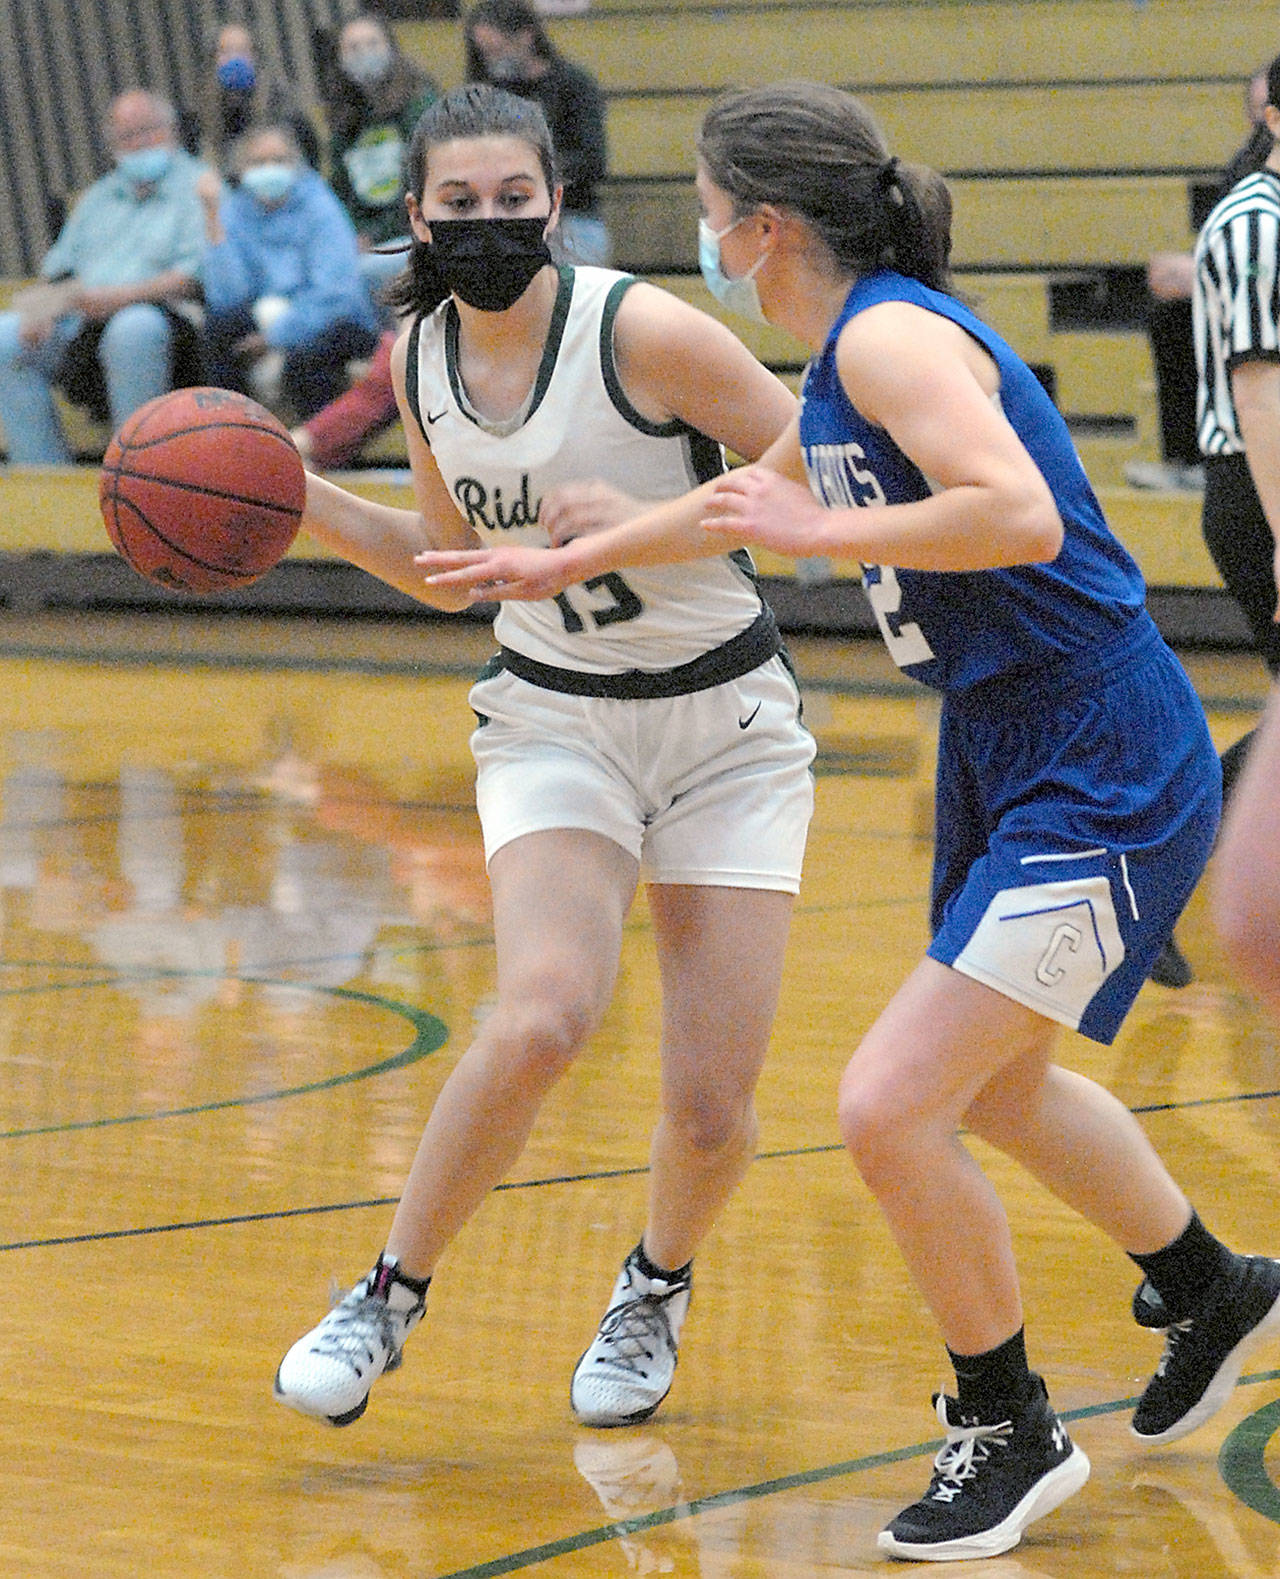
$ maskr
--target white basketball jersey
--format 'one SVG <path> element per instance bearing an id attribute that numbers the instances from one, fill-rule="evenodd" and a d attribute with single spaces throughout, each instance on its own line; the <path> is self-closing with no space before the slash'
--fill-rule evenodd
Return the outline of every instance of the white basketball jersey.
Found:
<path id="1" fill-rule="evenodd" d="M 484 543 L 549 544 L 538 522 L 542 497 L 558 484 L 598 478 L 645 502 L 680 496 L 725 468 L 721 446 L 677 420 L 655 425 L 632 407 L 621 386 L 613 358 L 613 328 L 618 306 L 634 278 L 598 267 L 561 268 L 558 295 L 543 356 L 526 410 L 516 424 L 487 424 L 468 404 L 458 370 L 458 315 L 451 298 L 415 324 L 411 335 L 406 375 L 408 403 L 459 511 Z M 501 603 L 494 630 L 502 645 L 541 663 L 593 673 L 666 669 L 693 660 L 746 629 L 762 610 L 749 555 L 741 552 L 664 566 L 650 566 L 601 575 L 569 588 L 553 600 Z"/>

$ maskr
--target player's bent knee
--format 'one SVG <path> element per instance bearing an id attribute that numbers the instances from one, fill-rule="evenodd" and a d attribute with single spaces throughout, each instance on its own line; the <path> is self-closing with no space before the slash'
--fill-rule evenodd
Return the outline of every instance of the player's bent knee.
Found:
<path id="1" fill-rule="evenodd" d="M 599 1016 L 586 1001 L 570 996 L 530 995 L 513 1004 L 501 1004 L 494 1012 L 488 1029 L 491 1039 L 498 1043 L 504 1063 L 511 1074 L 526 1084 L 547 1087 L 565 1072 L 596 1026 Z"/>
<path id="2" fill-rule="evenodd" d="M 867 1182 L 873 1185 L 876 1177 L 900 1169 L 904 1152 L 913 1153 L 915 1144 L 908 1133 L 900 1106 L 871 1084 L 846 1075 L 840 1086 L 837 1107 L 838 1124 L 844 1144 Z"/>
<path id="3" fill-rule="evenodd" d="M 758 1130 L 754 1106 L 749 1093 L 723 1099 L 713 1092 L 693 1091 L 684 1096 L 668 1098 L 664 1105 L 664 1119 L 677 1132 L 688 1151 L 711 1157 L 754 1147 Z"/>

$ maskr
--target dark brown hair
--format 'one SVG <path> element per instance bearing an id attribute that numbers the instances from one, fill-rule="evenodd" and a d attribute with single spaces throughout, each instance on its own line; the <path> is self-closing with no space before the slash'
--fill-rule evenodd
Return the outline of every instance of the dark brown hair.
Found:
<path id="1" fill-rule="evenodd" d="M 435 145 L 456 139 L 512 136 L 526 143 L 537 155 L 549 192 L 554 193 L 558 180 L 551 134 L 539 104 L 487 84 L 472 83 L 453 89 L 427 108 L 417 123 L 405 157 L 403 185 L 420 204 L 424 195 L 429 152 Z M 430 246 L 414 238 L 409 250 L 406 270 L 382 292 L 383 300 L 398 313 L 428 314 L 449 294 L 432 259 Z"/>
<path id="2" fill-rule="evenodd" d="M 384 17 L 367 11 L 358 11 L 343 18 L 326 40 L 327 48 L 320 66 L 321 90 L 330 134 L 350 142 L 372 121 L 395 118 L 418 97 L 438 93 L 438 84 L 424 68 L 405 54 L 393 29 Z M 387 78 L 368 90 L 347 77 L 340 64 L 340 39 L 347 28 L 356 21 L 374 24 L 383 35 L 393 57 Z"/>
<path id="3" fill-rule="evenodd" d="M 794 213 L 807 223 L 841 266 L 861 275 L 886 266 L 936 289 L 950 289 L 951 201 L 944 179 L 929 167 L 903 164 L 891 157 L 881 131 L 866 107 L 849 93 L 817 82 L 795 81 L 728 93 L 713 103 L 702 124 L 696 150 L 712 181 L 733 200 L 735 216 L 748 213 L 767 202 Z"/>
<path id="4" fill-rule="evenodd" d="M 556 58 L 556 51 L 540 15 L 527 0 L 479 0 L 467 14 L 464 26 L 466 56 L 465 69 L 467 81 L 481 82 L 490 81 L 486 59 L 474 42 L 474 31 L 477 25 L 486 24 L 507 37 L 512 37 L 526 30 L 530 32 L 533 51 L 542 60 L 550 62 Z"/>

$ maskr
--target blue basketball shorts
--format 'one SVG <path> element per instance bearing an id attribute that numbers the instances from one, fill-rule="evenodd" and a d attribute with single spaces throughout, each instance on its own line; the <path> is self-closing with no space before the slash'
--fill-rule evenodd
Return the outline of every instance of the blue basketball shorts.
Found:
<path id="1" fill-rule="evenodd" d="M 1111 1043 L 1202 873 L 1214 840 L 1221 810 L 1221 773 L 1201 704 L 1177 659 L 1144 617 L 1137 632 L 1099 654 L 1048 667 L 1030 681 L 998 678 L 944 701 L 939 741 L 930 956 L 1094 1040 Z"/>

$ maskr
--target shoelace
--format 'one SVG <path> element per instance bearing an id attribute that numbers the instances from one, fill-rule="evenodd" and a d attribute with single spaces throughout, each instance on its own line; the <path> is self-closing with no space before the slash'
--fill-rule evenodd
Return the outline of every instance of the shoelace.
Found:
<path id="1" fill-rule="evenodd" d="M 358 1370 L 355 1355 L 362 1350 L 371 1364 L 377 1355 L 372 1343 L 376 1339 L 389 1354 L 385 1369 L 392 1369 L 399 1353 L 395 1331 L 396 1315 L 383 1299 L 367 1295 L 357 1295 L 354 1290 L 334 1308 L 320 1325 L 311 1348 L 312 1353 L 343 1361 Z"/>
<path id="2" fill-rule="evenodd" d="M 993 1447 L 1008 1447 L 1012 1432 L 1012 1422 L 1008 1420 L 995 1424 L 985 1424 L 972 1427 L 948 1427 L 946 1441 L 934 1460 L 935 1475 L 927 1496 L 934 1500 L 949 1501 L 963 1489 L 965 1483 L 975 1478 L 990 1457 Z"/>
<path id="3" fill-rule="evenodd" d="M 1155 1375 L 1163 1378 L 1173 1358 L 1178 1344 L 1192 1329 L 1193 1322 L 1190 1318 L 1171 1325 L 1166 1329 L 1164 1350 L 1157 1365 Z"/>
<path id="4" fill-rule="evenodd" d="M 607 1311 L 599 1326 L 599 1338 L 616 1346 L 616 1351 L 609 1360 L 620 1368 L 640 1373 L 642 1360 L 652 1361 L 657 1353 L 649 1344 L 660 1341 L 670 1349 L 674 1348 L 665 1308 L 666 1303 L 686 1290 L 687 1284 L 676 1284 L 661 1294 L 649 1293 L 618 1304 Z"/>

